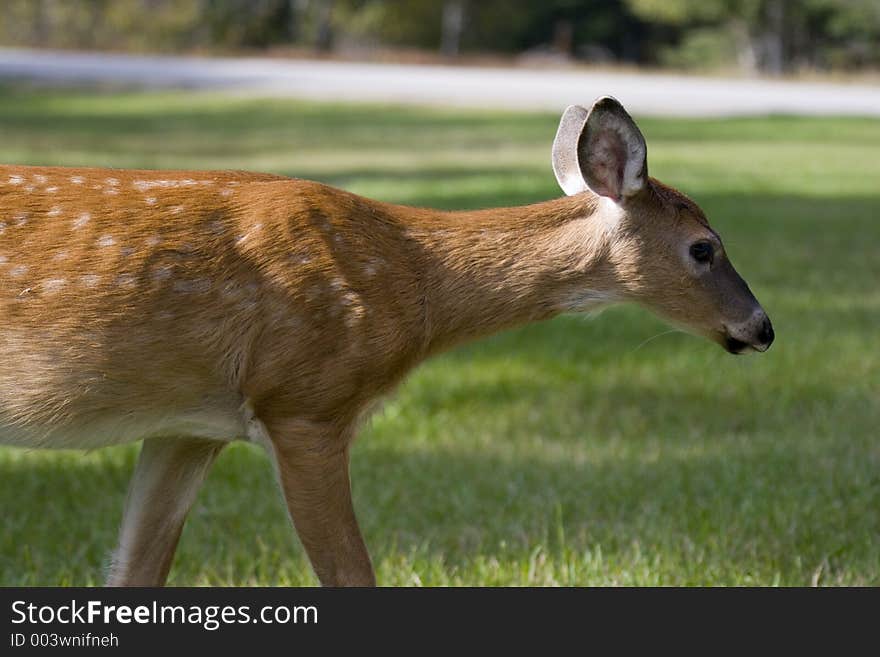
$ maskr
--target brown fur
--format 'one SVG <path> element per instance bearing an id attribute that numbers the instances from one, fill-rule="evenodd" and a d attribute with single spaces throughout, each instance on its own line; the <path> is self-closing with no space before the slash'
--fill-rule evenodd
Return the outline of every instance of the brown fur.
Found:
<path id="1" fill-rule="evenodd" d="M 313 182 L 237 172 L 132 171 L 0 166 L 0 435 L 27 446 L 88 447 L 148 437 L 132 491 L 112 584 L 159 584 L 164 581 L 184 518 L 202 477 L 225 441 L 266 432 L 294 523 L 323 584 L 373 584 L 372 568 L 351 508 L 347 455 L 359 418 L 423 359 L 455 344 L 511 326 L 614 300 L 640 300 L 677 321 L 685 318 L 707 335 L 718 325 L 718 291 L 692 283 L 675 254 L 680 245 L 704 233 L 717 240 L 694 203 L 654 181 L 632 201 L 626 215 L 589 192 L 525 207 L 449 213 L 380 203 Z"/>

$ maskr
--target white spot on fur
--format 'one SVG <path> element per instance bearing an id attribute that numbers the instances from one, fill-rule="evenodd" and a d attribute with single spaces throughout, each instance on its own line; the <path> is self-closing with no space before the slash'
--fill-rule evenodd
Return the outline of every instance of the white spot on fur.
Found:
<path id="1" fill-rule="evenodd" d="M 609 304 L 613 303 L 617 300 L 616 296 L 608 292 L 588 289 L 579 291 L 566 299 L 563 305 L 563 310 L 574 312 L 586 312 L 598 309 Z"/>
<path id="2" fill-rule="evenodd" d="M 178 280 L 173 283 L 172 288 L 174 291 L 184 293 L 202 293 L 206 292 L 210 289 L 211 285 L 209 280 L 202 278 L 201 279 L 185 280 Z"/>
<path id="3" fill-rule="evenodd" d="M 2 235 L 5 231 L 7 226 L 5 222 L 0 222 L 0 235 Z"/>
<path id="4" fill-rule="evenodd" d="M 13 176 L 9 176 L 8 183 L 14 185 L 18 185 L 23 183 L 25 179 L 21 176 L 15 175 L 11 175 Z"/>
<path id="5" fill-rule="evenodd" d="M 45 192 L 48 193 L 53 194 L 57 192 L 59 188 L 56 186 L 46 187 Z"/>
<path id="6" fill-rule="evenodd" d="M 254 299 L 246 299 L 239 304 L 239 309 L 242 311 L 249 311 L 256 307 L 257 303 Z"/>
<path id="7" fill-rule="evenodd" d="M 152 275 L 154 280 L 161 281 L 166 280 L 171 277 L 172 273 L 172 269 L 169 265 L 157 266 L 159 267 L 154 268 Z"/>
<path id="8" fill-rule="evenodd" d="M 131 287 L 135 285 L 137 281 L 136 277 L 132 274 L 126 273 L 118 275 L 114 282 L 121 287 Z"/>
<path id="9" fill-rule="evenodd" d="M 117 188 L 113 187 L 107 187 L 109 188 L 105 189 L 103 193 L 106 195 L 117 195 L 119 194 L 119 190 Z"/>
<path id="10" fill-rule="evenodd" d="M 158 202 L 157 201 L 156 197 L 146 197 L 145 200 L 146 204 L 151 206 L 156 204 Z"/>
<path id="11" fill-rule="evenodd" d="M 84 178 L 81 176 L 73 176 L 69 178 L 70 182 L 77 185 L 80 185 L 84 183 Z"/>
<path id="12" fill-rule="evenodd" d="M 235 191 L 231 189 L 227 187 L 227 188 L 222 189 L 220 192 L 221 196 L 226 197 L 227 197 L 231 196 L 234 192 Z"/>
<path id="13" fill-rule="evenodd" d="M 223 286 L 221 290 L 221 294 L 225 297 L 231 299 L 240 299 L 242 294 L 241 290 L 237 284 L 233 282 L 226 282 Z"/>
<path id="14" fill-rule="evenodd" d="M 179 214 L 184 210 L 184 206 L 180 205 L 176 205 L 171 208 L 171 212 L 174 214 Z"/>
<path id="15" fill-rule="evenodd" d="M 132 185 L 141 192 L 156 188 L 177 188 L 187 186 L 192 186 L 197 184 L 204 185 L 212 185 L 214 181 L 208 180 L 196 181 L 192 179 L 171 180 L 165 179 L 159 179 L 155 180 L 139 180 L 133 181 Z"/>
<path id="16" fill-rule="evenodd" d="M 32 193 L 35 189 L 36 188 L 32 185 L 28 185 L 24 187 L 24 191 L 27 193 Z"/>
<path id="17" fill-rule="evenodd" d="M 79 280 L 83 286 L 91 288 L 96 286 L 100 281 L 101 277 L 97 275 L 91 274 L 81 276 Z"/>
<path id="18" fill-rule="evenodd" d="M 158 236 L 154 235 L 149 237 L 145 239 L 145 244 L 150 247 L 156 246 L 161 243 L 162 239 Z"/>
<path id="19" fill-rule="evenodd" d="M 302 265 L 308 264 L 312 261 L 312 257 L 306 254 L 295 254 L 290 256 L 290 260 L 295 264 Z"/>
<path id="20" fill-rule="evenodd" d="M 13 277 L 18 278 L 26 274 L 29 268 L 25 265 L 17 265 L 10 270 L 9 274 Z"/>
<path id="21" fill-rule="evenodd" d="M 0 264 L 5 264 L 9 261 L 8 260 L 7 256 L 3 255 L 0 255 Z"/>
<path id="22" fill-rule="evenodd" d="M 45 184 L 49 180 L 48 179 L 45 175 L 37 174 L 33 177 L 36 183 L 41 185 Z"/>
<path id="23" fill-rule="evenodd" d="M 362 305 L 357 305 L 350 308 L 346 314 L 345 321 L 348 327 L 352 329 L 356 328 L 362 321 L 365 315 L 365 311 Z"/>
<path id="24" fill-rule="evenodd" d="M 19 212 L 14 215 L 15 225 L 19 227 L 25 226 L 29 217 L 29 213 L 25 212 Z"/>
<path id="25" fill-rule="evenodd" d="M 55 279 L 50 279 L 43 281 L 42 286 L 45 292 L 51 294 L 56 292 L 62 289 L 67 283 L 66 279 L 62 278 L 57 278 Z"/>
<path id="26" fill-rule="evenodd" d="M 65 251 L 59 251 L 53 256 L 52 260 L 55 261 L 59 261 L 66 260 L 69 254 Z"/>
<path id="27" fill-rule="evenodd" d="M 74 230 L 81 228 L 89 222 L 91 218 L 90 212 L 83 212 L 73 221 L 72 226 Z"/>
<path id="28" fill-rule="evenodd" d="M 111 235 L 106 235 L 98 238 L 97 244 L 102 247 L 107 247 L 111 246 L 115 244 L 115 240 Z"/>
<path id="29" fill-rule="evenodd" d="M 62 214 L 62 210 L 59 206 L 55 206 L 51 208 L 47 214 L 50 217 L 56 217 L 61 215 Z"/>
<path id="30" fill-rule="evenodd" d="M 115 186 L 119 185 L 119 180 L 115 178 L 111 177 L 105 179 L 106 184 L 110 185 L 111 186 Z"/>

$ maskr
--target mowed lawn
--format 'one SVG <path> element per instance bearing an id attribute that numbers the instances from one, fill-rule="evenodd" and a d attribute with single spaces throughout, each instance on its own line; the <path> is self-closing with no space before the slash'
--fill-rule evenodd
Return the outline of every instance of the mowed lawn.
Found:
<path id="1" fill-rule="evenodd" d="M 778 339 L 767 354 L 737 358 L 700 339 L 673 331 L 638 307 L 613 308 L 595 317 L 565 317 L 515 330 L 459 349 L 421 366 L 363 431 L 352 454 L 355 503 L 382 585 L 880 585 L 880 121 L 775 117 L 731 120 L 643 120 L 651 174 L 695 197 L 725 240 L 730 257 L 774 320 Z M 0 95 L 0 161 L 18 163 L 160 168 L 233 168 L 268 171 L 316 179 L 383 200 L 450 208 L 473 208 L 536 202 L 559 194 L 548 163 L 557 116 L 268 101 L 205 95 L 27 91 L 5 88 Z M 0 449 L 0 585 L 89 585 L 101 583 L 138 447 L 132 445 L 87 453 Z M 190 515 L 170 577 L 173 585 L 307 585 L 316 583 L 287 519 L 268 458 L 255 446 L 239 444 L 224 451 Z"/>

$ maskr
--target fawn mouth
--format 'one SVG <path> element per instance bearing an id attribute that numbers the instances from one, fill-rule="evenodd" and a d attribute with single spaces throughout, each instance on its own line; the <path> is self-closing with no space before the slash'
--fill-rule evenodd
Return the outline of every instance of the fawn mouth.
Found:
<path id="1" fill-rule="evenodd" d="M 748 343 L 739 340 L 728 335 L 724 337 L 723 347 L 730 353 L 736 355 L 743 355 L 747 350 L 751 350 L 752 346 Z"/>
<path id="2" fill-rule="evenodd" d="M 724 348 L 728 353 L 736 355 L 742 355 L 752 351 L 757 351 L 753 345 L 747 342 L 738 339 L 732 336 L 725 327 L 724 329 L 714 331 L 711 336 L 712 340 Z"/>

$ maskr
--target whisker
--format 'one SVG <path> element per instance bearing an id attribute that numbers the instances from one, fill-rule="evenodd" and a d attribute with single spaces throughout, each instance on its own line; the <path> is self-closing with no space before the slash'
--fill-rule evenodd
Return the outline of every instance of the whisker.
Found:
<path id="1" fill-rule="evenodd" d="M 648 338 L 641 343 L 628 353 L 633 353 L 637 351 L 650 342 L 660 337 L 674 333 L 683 333 L 685 332 L 677 328 L 673 328 L 666 331 L 657 334 Z"/>

